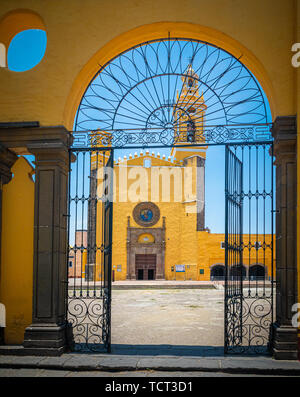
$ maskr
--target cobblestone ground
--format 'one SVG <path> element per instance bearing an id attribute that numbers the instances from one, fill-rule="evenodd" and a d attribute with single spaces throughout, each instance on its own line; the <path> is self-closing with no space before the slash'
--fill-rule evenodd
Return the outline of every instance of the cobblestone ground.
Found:
<path id="1" fill-rule="evenodd" d="M 112 344 L 157 345 L 168 344 L 172 345 L 223 346 L 224 340 L 224 289 L 157 289 L 155 290 L 112 290 Z"/>

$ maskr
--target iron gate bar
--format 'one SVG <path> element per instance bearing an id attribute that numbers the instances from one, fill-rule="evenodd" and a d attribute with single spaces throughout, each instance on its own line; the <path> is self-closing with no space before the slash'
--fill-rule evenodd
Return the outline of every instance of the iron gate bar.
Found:
<path id="1" fill-rule="evenodd" d="M 242 163 L 230 149 L 226 144 L 225 151 L 225 297 L 224 301 L 225 303 L 224 316 L 225 324 L 224 329 L 225 333 L 224 348 L 225 353 L 229 352 L 230 348 L 240 346 L 242 342 L 242 323 L 243 301 L 243 288 L 242 265 L 243 264 L 242 253 Z M 231 276 L 233 269 L 238 273 Z"/>
<path id="2" fill-rule="evenodd" d="M 273 163 L 273 142 L 257 143 L 232 144 L 226 145 L 226 173 L 225 178 L 226 188 L 226 223 L 225 264 L 227 268 L 225 272 L 225 314 L 224 341 L 225 353 L 261 353 L 266 354 L 270 348 L 271 326 L 274 320 L 274 293 L 273 289 L 274 261 L 274 238 L 273 234 L 274 220 L 273 210 L 274 206 L 273 180 L 274 176 Z M 240 195 L 242 207 L 248 206 L 248 213 L 242 217 L 248 221 L 248 234 L 242 224 L 238 223 L 235 209 L 239 195 L 237 191 L 237 176 L 233 166 L 238 163 L 237 155 L 242 165 L 242 174 L 248 173 L 247 177 L 242 179 L 241 191 Z M 230 276 L 230 266 L 237 263 L 238 247 L 242 254 L 245 250 L 249 270 L 248 281 L 244 286 L 243 264 L 242 255 L 238 261 L 239 265 L 238 281 Z M 253 266 L 260 266 L 264 272 L 264 278 L 250 276 Z M 242 298 L 240 307 L 230 300 L 233 294 L 237 292 L 242 285 L 240 296 Z M 241 326 L 240 339 L 235 327 L 230 325 L 230 320 L 237 316 L 238 311 L 240 322 L 234 322 Z M 266 250 L 270 252 L 270 264 L 271 273 L 267 282 Z M 237 232 L 241 233 L 242 238 L 237 243 Z M 252 250 L 255 250 L 255 265 L 253 265 L 253 257 Z M 257 254 L 261 248 L 262 254 Z M 267 168 L 266 161 L 270 160 Z M 248 235 L 248 242 L 244 241 Z M 266 233 L 267 226 L 270 232 Z M 263 241 L 258 241 L 260 236 Z M 259 217 L 262 211 L 262 218 Z M 262 266 L 258 264 L 262 262 Z"/>
<path id="3" fill-rule="evenodd" d="M 68 253 L 68 264 L 73 264 L 73 273 L 69 271 L 69 283 L 67 304 L 68 324 L 68 333 L 67 338 L 70 349 L 74 351 L 88 351 L 100 352 L 104 349 L 110 352 L 111 342 L 110 338 L 111 328 L 111 258 L 112 236 L 112 202 L 109 196 L 105 197 L 105 191 L 100 199 L 98 192 L 98 183 L 100 166 L 105 170 L 113 166 L 113 150 L 105 148 L 91 148 L 84 151 L 70 150 L 70 171 L 69 192 Z M 102 242 L 100 246 L 96 236 L 97 213 L 100 200 L 103 212 L 102 221 Z M 109 172 L 105 186 L 111 193 L 113 172 Z M 77 161 L 71 167 L 71 156 L 77 153 Z M 70 245 L 72 235 L 74 242 L 73 246 Z M 84 181 L 89 181 L 88 186 Z M 84 252 L 86 259 L 84 264 Z"/>

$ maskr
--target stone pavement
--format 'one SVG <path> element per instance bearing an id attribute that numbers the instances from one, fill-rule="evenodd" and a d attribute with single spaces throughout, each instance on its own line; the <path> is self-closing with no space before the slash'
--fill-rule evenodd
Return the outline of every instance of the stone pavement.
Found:
<path id="1" fill-rule="evenodd" d="M 98 354 L 66 353 L 59 357 L 16 356 L 12 355 L 0 355 L 0 376 L 8 376 L 17 372 L 12 370 L 22 369 L 23 371 L 28 370 L 52 370 L 55 377 L 61 371 L 62 376 L 66 376 L 67 372 L 80 374 L 84 372 L 88 376 L 88 372 L 96 372 L 103 376 L 105 372 L 111 376 L 126 372 L 128 376 L 142 376 L 150 371 L 160 372 L 172 376 L 180 372 L 188 374 L 192 373 L 207 374 L 211 373 L 226 374 L 300 376 L 300 361 L 277 361 L 267 356 L 251 357 L 223 356 L 218 354 L 205 357 L 201 356 L 173 355 L 172 346 L 169 349 L 169 355 L 151 355 L 141 349 L 139 354 L 126 354 L 125 349 L 123 354 Z"/>
<path id="2" fill-rule="evenodd" d="M 177 282 L 174 291 L 163 291 L 168 283 L 164 283 L 164 288 L 153 291 L 117 291 L 113 293 L 112 310 L 113 317 L 112 338 L 112 353 L 66 353 L 59 357 L 48 357 L 26 356 L 22 347 L 1 346 L 0 361 L 0 377 L 77 377 L 139 377 L 164 376 L 169 377 L 246 376 L 300 376 L 300 361 L 277 361 L 268 356 L 224 356 L 223 341 L 223 286 L 219 283 L 207 283 L 213 289 L 196 289 L 190 288 L 183 290 Z M 161 285 L 161 282 L 134 282 L 137 287 Z M 115 282 L 122 287 L 126 287 L 127 282 Z M 185 285 L 190 287 L 195 283 L 187 281 Z M 148 334 L 148 327 L 153 336 L 153 341 Z M 170 288 L 174 288 L 174 283 L 170 282 Z M 193 335 L 197 335 L 197 340 L 192 339 Z M 136 318 L 135 311 L 140 315 Z M 175 323 L 179 318 L 180 324 Z M 132 281 L 129 286 L 132 290 Z M 212 334 L 213 339 L 209 339 Z"/>

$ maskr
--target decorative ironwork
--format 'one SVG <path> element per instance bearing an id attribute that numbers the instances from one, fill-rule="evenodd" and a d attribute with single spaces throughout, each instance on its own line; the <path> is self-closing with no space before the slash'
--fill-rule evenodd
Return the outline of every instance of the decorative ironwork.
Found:
<path id="1" fill-rule="evenodd" d="M 140 44 L 122 53 L 104 65 L 100 65 L 99 69 L 87 88 L 81 100 L 77 113 L 74 127 L 75 147 L 93 145 L 95 139 L 98 144 L 114 147 L 162 145 L 170 146 L 176 143 L 224 143 L 234 141 L 252 141 L 262 134 L 265 140 L 270 138 L 269 120 L 270 112 L 267 100 L 259 84 L 253 75 L 237 58 L 220 48 L 201 41 L 169 37 Z M 188 137 L 188 128 L 194 123 L 194 137 Z"/>
<path id="2" fill-rule="evenodd" d="M 273 275 L 273 205 L 273 143 L 226 145 L 226 182 L 225 194 L 226 198 L 225 267 L 225 353 L 267 353 L 269 346 L 270 328 L 273 321 Z M 246 280 L 246 275 L 243 271 L 245 263 L 253 273 L 256 267 L 262 273 L 256 277 L 249 274 Z M 267 260 L 271 256 L 271 273 L 267 274 Z"/>
<path id="3" fill-rule="evenodd" d="M 108 172 L 113 166 L 113 151 L 97 149 L 90 151 L 75 151 L 77 161 L 71 164 L 69 202 L 69 213 L 70 217 L 69 224 L 68 287 L 68 322 L 69 326 L 68 341 L 70 348 L 75 351 L 91 351 L 95 352 L 110 351 L 111 303 L 111 266 L 112 244 L 112 172 Z M 97 218 L 101 217 L 102 211 L 102 232 L 96 231 Z"/>
<path id="4" fill-rule="evenodd" d="M 73 134 L 74 139 L 73 148 L 87 148 L 95 146 L 116 148 L 155 147 L 171 147 L 176 144 L 181 145 L 191 144 L 184 135 L 174 135 L 172 127 L 165 129 L 155 129 L 133 130 L 125 129 L 115 130 L 111 132 L 91 131 L 74 131 Z M 271 141 L 272 137 L 271 133 L 272 123 L 261 125 L 253 125 L 229 126 L 225 125 L 215 126 L 205 126 L 203 133 L 195 131 L 195 136 L 192 142 L 196 145 L 225 144 L 229 142 L 248 142 Z"/>
<path id="5" fill-rule="evenodd" d="M 70 189 L 70 238 L 69 263 L 73 262 L 73 279 L 69 271 L 69 287 L 68 318 L 70 326 L 70 345 L 76 350 L 110 350 L 111 294 L 112 200 L 108 199 L 106 190 L 100 197 L 97 191 L 98 166 L 103 165 L 113 165 L 113 149 L 154 147 L 226 145 L 226 201 L 225 334 L 225 353 L 265 352 L 267 348 L 269 327 L 273 319 L 273 273 L 267 277 L 246 280 L 243 263 L 248 260 L 249 268 L 253 250 L 257 253 L 257 264 L 261 262 L 266 270 L 266 250 L 271 250 L 273 264 L 273 175 L 270 112 L 267 100 L 258 82 L 249 70 L 236 58 L 227 52 L 206 42 L 169 37 L 140 44 L 124 52 L 100 67 L 84 93 L 78 109 L 74 126 L 72 151 L 77 154 L 77 161 L 72 166 Z M 96 240 L 96 222 L 100 202 L 102 202 L 102 243 Z M 108 188 L 112 182 L 112 176 L 107 176 Z M 270 165 L 266 164 L 270 149 Z M 262 224 L 262 228 L 259 243 L 258 234 Z M 79 278 L 75 271 L 80 266 Z M 83 267 L 83 256 L 87 262 Z M 256 187 L 252 184 L 256 177 Z M 144 226 L 149 226 L 149 222 L 144 222 Z M 76 240 L 77 232 L 81 239 Z M 259 158 L 260 150 L 264 154 Z M 247 153 L 249 159 L 244 162 Z M 259 250 L 265 254 L 258 255 Z"/>

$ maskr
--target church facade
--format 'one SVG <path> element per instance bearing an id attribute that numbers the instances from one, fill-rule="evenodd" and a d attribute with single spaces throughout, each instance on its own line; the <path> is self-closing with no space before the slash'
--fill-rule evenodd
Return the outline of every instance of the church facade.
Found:
<path id="1" fill-rule="evenodd" d="M 177 122 L 172 131 L 174 135 L 174 144 L 169 157 L 148 150 L 134 153 L 114 161 L 112 198 L 113 202 L 112 280 L 193 280 L 197 281 L 224 280 L 225 274 L 225 233 L 212 233 L 205 221 L 205 165 L 207 148 L 203 136 L 206 107 L 203 94 L 199 92 L 195 73 L 190 63 L 182 80 L 182 89 L 177 94 L 177 105 L 173 115 Z M 78 277 L 88 280 L 102 280 L 102 254 L 101 249 L 103 229 L 102 208 L 102 201 L 98 200 L 96 204 L 90 204 L 88 229 L 76 231 L 75 248 L 71 249 L 69 257 L 69 277 Z M 273 244 L 272 235 L 268 234 L 243 235 L 250 248 L 244 249 L 243 278 L 249 280 L 271 280 L 272 266 L 271 250 L 262 248 Z M 97 197 L 101 197 L 104 188 L 105 170 L 104 166 L 109 154 L 100 155 L 95 152 L 92 156 L 92 174 L 91 181 L 97 181 Z M 80 247 L 85 247 L 95 241 L 95 255 Z M 232 268 L 229 277 L 237 277 L 238 269 Z M 202 140 L 203 144 L 198 147 L 194 143 Z"/>

